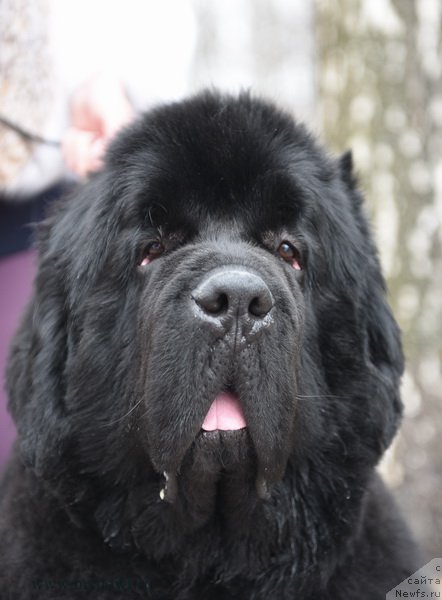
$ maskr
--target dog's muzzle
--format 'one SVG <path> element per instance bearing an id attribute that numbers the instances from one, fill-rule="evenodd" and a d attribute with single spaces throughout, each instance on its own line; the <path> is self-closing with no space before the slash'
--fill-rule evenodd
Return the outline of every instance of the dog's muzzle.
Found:
<path id="1" fill-rule="evenodd" d="M 260 276 L 240 266 L 229 266 L 215 269 L 209 272 L 202 281 L 192 293 L 194 313 L 203 323 L 221 335 L 232 335 L 235 339 L 235 343 L 250 343 L 263 329 L 271 325 L 273 321 L 271 314 L 274 303 L 273 297 L 267 285 Z"/>

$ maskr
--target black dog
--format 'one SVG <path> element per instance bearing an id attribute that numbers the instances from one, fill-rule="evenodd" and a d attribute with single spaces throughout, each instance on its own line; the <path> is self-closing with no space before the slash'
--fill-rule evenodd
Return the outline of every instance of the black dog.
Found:
<path id="1" fill-rule="evenodd" d="M 92 598 L 215 599 L 378 600 L 417 568 L 414 545 L 374 468 L 396 432 L 401 410 L 398 386 L 403 367 L 399 332 L 385 299 L 385 287 L 353 175 L 349 153 L 337 161 L 327 155 L 304 129 L 270 104 L 243 95 L 238 98 L 205 94 L 151 111 L 123 133 L 109 149 L 105 168 L 43 225 L 39 237 L 40 261 L 34 295 L 12 349 L 9 372 L 10 405 L 20 436 L 2 486 L 0 579 L 2 600 Z"/>

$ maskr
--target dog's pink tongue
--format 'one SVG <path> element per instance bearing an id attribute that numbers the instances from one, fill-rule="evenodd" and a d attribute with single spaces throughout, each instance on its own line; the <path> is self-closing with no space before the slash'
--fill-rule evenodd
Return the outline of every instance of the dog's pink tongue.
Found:
<path id="1" fill-rule="evenodd" d="M 246 422 L 239 400 L 237 396 L 228 392 L 223 392 L 216 397 L 211 406 L 206 416 L 202 425 L 202 429 L 206 431 L 223 430 L 237 430 L 246 427 Z"/>

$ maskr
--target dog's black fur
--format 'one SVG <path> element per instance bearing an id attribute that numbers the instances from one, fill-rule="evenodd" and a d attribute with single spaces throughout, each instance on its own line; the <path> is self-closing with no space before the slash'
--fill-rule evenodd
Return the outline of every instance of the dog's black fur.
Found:
<path id="1" fill-rule="evenodd" d="M 244 95 L 236 98 L 207 93 L 148 112 L 111 145 L 104 169 L 47 219 L 39 234 L 40 261 L 33 298 L 12 347 L 8 378 L 10 408 L 19 429 L 18 443 L 1 487 L 1 600 L 81 598 L 89 591 L 95 600 L 127 597 L 162 599 L 263 599 L 379 600 L 417 567 L 415 548 L 394 505 L 374 469 L 395 434 L 402 410 L 398 387 L 403 365 L 399 331 L 385 299 L 385 286 L 347 153 L 339 161 L 329 157 L 300 125 L 268 103 Z M 239 318 L 223 328 L 215 326 L 196 312 L 195 289 L 215 273 L 231 268 L 257 276 L 274 300 L 265 325 L 254 332 Z M 215 396 L 226 389 L 239 395 L 248 427 L 238 431 L 203 434 L 200 426 Z"/>

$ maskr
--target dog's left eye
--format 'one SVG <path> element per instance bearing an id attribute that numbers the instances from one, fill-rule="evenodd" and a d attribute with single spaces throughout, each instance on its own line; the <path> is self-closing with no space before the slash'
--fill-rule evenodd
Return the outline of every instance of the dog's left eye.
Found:
<path id="1" fill-rule="evenodd" d="M 278 252 L 281 257 L 287 262 L 291 264 L 293 268 L 297 270 L 301 270 L 300 260 L 300 256 L 298 251 L 291 243 L 287 241 L 282 241 L 278 248 Z"/>
<path id="2" fill-rule="evenodd" d="M 154 259 L 162 255 L 165 250 L 164 246 L 161 242 L 157 241 L 153 241 L 148 244 L 144 249 L 142 256 L 141 263 L 140 261 L 140 266 L 145 266 L 151 262 Z"/>

